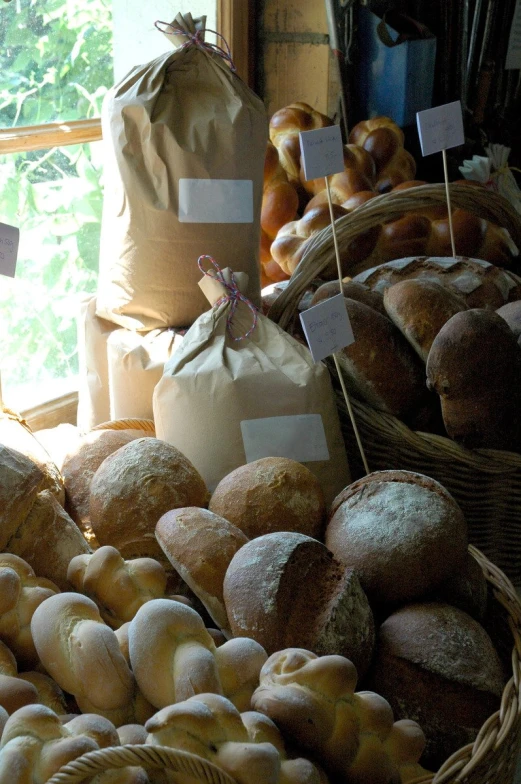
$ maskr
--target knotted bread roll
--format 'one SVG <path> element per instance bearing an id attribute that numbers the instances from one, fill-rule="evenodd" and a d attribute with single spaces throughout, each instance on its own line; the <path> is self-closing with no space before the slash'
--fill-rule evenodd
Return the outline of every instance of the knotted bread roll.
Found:
<path id="1" fill-rule="evenodd" d="M 381 193 L 388 191 L 400 183 L 413 179 L 416 171 L 416 164 L 414 158 L 404 147 L 404 134 L 397 124 L 388 117 L 376 117 L 358 123 L 349 133 L 349 142 L 360 146 L 371 155 L 376 165 L 375 190 Z"/>
<path id="2" fill-rule="evenodd" d="M 309 104 L 302 102 L 295 102 L 279 110 L 273 114 L 269 124 L 269 136 L 271 141 L 278 150 L 279 158 L 281 164 L 287 173 L 290 181 L 298 183 L 300 179 L 300 160 L 301 156 L 299 136 L 300 132 L 331 126 L 333 122 L 329 117 L 313 109 Z"/>

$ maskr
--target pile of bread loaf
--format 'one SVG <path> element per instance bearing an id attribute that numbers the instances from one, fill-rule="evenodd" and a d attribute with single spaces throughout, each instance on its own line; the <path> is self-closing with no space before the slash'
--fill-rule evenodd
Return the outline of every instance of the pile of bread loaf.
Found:
<path id="1" fill-rule="evenodd" d="M 346 487 L 327 510 L 321 486 L 307 467 L 287 458 L 265 458 L 240 467 L 224 478 L 210 496 L 198 472 L 175 447 L 139 432 L 99 430 L 74 440 L 59 470 L 39 447 L 40 468 L 33 462 L 31 436 L 3 448 L 0 469 L 0 529 L 6 551 L 0 557 L 0 784 L 45 783 L 62 765 L 89 750 L 127 744 L 166 746 L 198 755 L 227 773 L 238 784 L 376 784 L 407 783 L 440 765 L 448 755 L 475 738 L 483 722 L 499 707 L 508 665 L 497 631 L 497 605 L 491 605 L 483 572 L 467 550 L 467 528 L 460 508 L 440 484 L 422 475 L 400 471 L 376 472 Z M 30 505 L 30 465 L 36 478 L 50 470 L 65 493 L 65 508 L 55 519 L 65 518 L 82 543 L 73 554 L 58 547 L 52 565 L 60 584 L 39 573 L 56 537 L 51 518 L 45 531 L 35 529 L 24 559 L 9 551 L 13 537 L 3 531 L 17 530 Z M 163 784 L 166 773 L 129 767 L 95 777 L 98 784 Z M 183 784 L 195 781 L 193 773 L 174 778 Z"/>
<path id="2" fill-rule="evenodd" d="M 281 109 L 270 120 L 270 137 L 264 171 L 264 185 L 261 218 L 261 261 L 264 284 L 284 280 L 292 274 L 305 251 L 311 237 L 330 223 L 330 214 L 324 178 L 305 182 L 300 153 L 299 132 L 329 126 L 334 122 L 305 103 L 295 103 Z M 401 129 L 388 117 L 377 117 L 358 123 L 351 131 L 344 152 L 345 171 L 329 177 L 335 219 L 347 214 L 373 197 L 391 190 L 408 188 L 425 183 L 414 179 L 417 164 L 404 146 L 404 135 Z M 391 220 L 362 233 L 351 244 L 341 259 L 345 275 L 353 275 L 387 261 L 414 255 L 442 256 L 452 255 L 449 222 L 446 208 L 441 206 L 433 209 L 413 210 L 400 218 Z M 514 252 L 510 238 L 506 231 L 458 207 L 451 212 L 456 250 L 459 254 L 481 259 L 506 267 L 511 266 Z"/>
<path id="3" fill-rule="evenodd" d="M 397 417 L 413 429 L 448 436 L 464 447 L 497 449 L 521 452 L 521 279 L 511 272 L 482 261 L 463 257 L 445 258 L 412 257 L 385 263 L 342 282 L 342 288 L 355 342 L 337 354 L 348 392 L 376 409 Z M 319 284 L 315 283 L 302 299 L 301 307 L 307 308 L 341 292 L 337 280 Z M 296 316 L 288 330 L 298 338 L 305 339 Z"/>

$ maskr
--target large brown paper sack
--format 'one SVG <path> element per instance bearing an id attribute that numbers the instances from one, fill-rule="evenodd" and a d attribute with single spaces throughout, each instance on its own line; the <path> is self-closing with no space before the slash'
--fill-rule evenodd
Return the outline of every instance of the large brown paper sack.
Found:
<path id="1" fill-rule="evenodd" d="M 267 140 L 267 121 L 262 101 L 235 75 L 221 56 L 190 41 L 200 20 L 193 20 L 189 14 L 176 17 L 174 24 L 187 34 L 168 36 L 177 50 L 136 68 L 106 96 L 102 115 L 103 135 L 107 151 L 104 206 L 97 305 L 97 314 L 131 330 L 146 331 L 157 328 L 190 326 L 209 306 L 198 286 L 197 258 L 204 253 L 227 258 L 234 269 L 246 271 L 249 277 L 247 296 L 260 305 L 259 241 L 264 159 Z"/>
<path id="2" fill-rule="evenodd" d="M 229 328 L 227 322 L 232 306 L 231 299 L 218 303 L 227 289 L 212 279 L 208 296 L 215 306 L 201 316 L 186 334 L 182 343 L 165 366 L 165 373 L 154 391 L 154 415 L 157 437 L 166 440 L 184 453 L 200 472 L 211 492 L 225 475 L 245 463 L 266 456 L 290 457 L 304 463 L 320 480 L 328 503 L 351 481 L 329 372 L 322 363 L 314 364 L 309 350 L 260 313 L 256 313 L 256 325 L 248 338 L 237 340 L 231 336 L 247 335 L 255 322 L 252 312 L 243 301 L 238 303 Z M 321 456 L 310 461 L 302 457 Z"/>
<path id="3" fill-rule="evenodd" d="M 78 337 L 79 383 L 77 424 L 80 432 L 87 432 L 97 425 L 110 420 L 110 407 L 108 377 L 107 342 L 109 336 L 116 328 L 115 324 L 96 316 L 96 297 L 91 297 L 81 302 L 78 320 Z"/>
<path id="4" fill-rule="evenodd" d="M 110 419 L 125 419 L 130 418 L 153 419 L 152 399 L 154 388 L 162 376 L 165 363 L 182 340 L 182 336 L 171 329 L 165 330 L 154 330 L 145 335 L 121 328 L 114 331 L 108 337 L 107 346 L 110 410 Z"/>

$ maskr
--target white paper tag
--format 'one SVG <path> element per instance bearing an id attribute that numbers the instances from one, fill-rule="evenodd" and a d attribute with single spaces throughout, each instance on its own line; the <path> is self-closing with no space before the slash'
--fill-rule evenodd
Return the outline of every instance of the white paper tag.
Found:
<path id="1" fill-rule="evenodd" d="M 422 111 L 417 113 L 417 124 L 423 156 L 444 150 L 464 144 L 464 130 L 461 103 L 460 100 Z"/>
<path id="2" fill-rule="evenodd" d="M 505 64 L 505 69 L 521 69 L 521 0 L 517 0 L 513 16 L 508 45 Z"/>
<path id="3" fill-rule="evenodd" d="M 196 179 L 180 178 L 179 183 L 179 211 L 178 218 L 180 222 L 193 223 L 253 223 L 253 182 L 249 180 L 203 179 Z"/>
<path id="4" fill-rule="evenodd" d="M 307 181 L 345 171 L 341 130 L 338 125 L 299 133 L 300 145 L 305 178 Z"/>
<path id="5" fill-rule="evenodd" d="M 15 278 L 16 265 L 18 250 L 20 232 L 18 228 L 7 224 L 0 223 L 0 274 Z"/>
<path id="6" fill-rule="evenodd" d="M 241 421 L 241 430 L 247 463 L 266 457 L 285 457 L 303 463 L 308 462 L 329 460 L 329 452 L 325 432 L 321 415 L 316 414 L 281 416 Z"/>
<path id="7" fill-rule="evenodd" d="M 301 313 L 300 317 L 307 341 L 314 361 L 318 362 L 328 356 L 353 343 L 355 339 L 352 330 L 343 295 L 339 294 Z"/>

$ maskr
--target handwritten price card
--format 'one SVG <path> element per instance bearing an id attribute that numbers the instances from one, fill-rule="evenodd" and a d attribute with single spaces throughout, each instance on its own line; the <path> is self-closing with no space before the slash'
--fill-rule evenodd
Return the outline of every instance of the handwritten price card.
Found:
<path id="1" fill-rule="evenodd" d="M 464 144 L 464 131 L 461 104 L 459 100 L 423 111 L 417 113 L 417 123 L 423 157 L 424 156 Z"/>
<path id="2" fill-rule="evenodd" d="M 17 258 L 20 232 L 18 228 L 6 224 L 0 223 L 0 274 L 11 277 L 15 277 L 16 262 Z"/>
<path id="3" fill-rule="evenodd" d="M 343 295 L 339 294 L 301 313 L 300 318 L 314 362 L 318 362 L 328 356 L 353 343 L 355 340 L 349 319 Z"/>
<path id="4" fill-rule="evenodd" d="M 328 176 L 340 172 L 344 172 L 344 153 L 340 126 L 332 126 L 299 133 L 303 167 L 306 181 Z"/>

